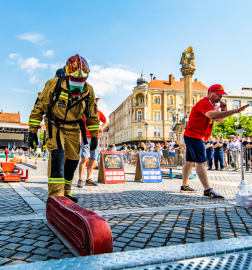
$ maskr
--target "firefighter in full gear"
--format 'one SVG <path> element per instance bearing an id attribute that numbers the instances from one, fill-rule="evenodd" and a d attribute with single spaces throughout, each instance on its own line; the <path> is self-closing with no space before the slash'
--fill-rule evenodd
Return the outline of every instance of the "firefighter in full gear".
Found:
<path id="1" fill-rule="evenodd" d="M 95 100 L 95 95 L 92 86 L 86 82 L 90 71 L 87 61 L 82 57 L 77 54 L 68 59 L 63 70 L 57 70 L 56 77 L 46 82 L 43 92 L 39 94 L 29 119 L 29 130 L 28 141 L 31 147 L 37 142 L 37 131 L 40 127 L 43 115 L 45 115 L 44 120 L 46 128 L 46 136 L 47 148 L 49 152 L 48 169 L 48 197 L 57 196 L 65 196 L 77 203 L 79 199 L 71 194 L 71 186 L 74 174 L 78 164 L 80 152 L 80 132 L 82 133 L 83 143 L 87 144 L 85 128 L 82 118 L 86 115 L 86 125 L 92 136 L 91 143 L 91 151 L 97 147 L 97 139 L 99 127 L 99 122 L 97 114 L 97 106 Z"/>

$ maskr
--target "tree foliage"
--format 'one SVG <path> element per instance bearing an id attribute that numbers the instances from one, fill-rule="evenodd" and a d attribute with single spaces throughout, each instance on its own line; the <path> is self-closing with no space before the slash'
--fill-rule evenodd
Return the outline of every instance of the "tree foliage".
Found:
<path id="1" fill-rule="evenodd" d="M 230 135 L 236 135 L 236 128 L 235 121 L 239 120 L 239 124 L 241 124 L 245 131 L 243 134 L 243 138 L 245 135 L 246 134 L 250 134 L 248 135 L 252 136 L 252 124 L 251 126 L 252 120 L 252 116 L 245 115 L 239 114 L 239 117 L 234 116 L 234 115 L 227 118 L 221 124 L 215 123 L 212 132 L 212 136 L 218 136 L 226 138 L 229 138 Z"/>

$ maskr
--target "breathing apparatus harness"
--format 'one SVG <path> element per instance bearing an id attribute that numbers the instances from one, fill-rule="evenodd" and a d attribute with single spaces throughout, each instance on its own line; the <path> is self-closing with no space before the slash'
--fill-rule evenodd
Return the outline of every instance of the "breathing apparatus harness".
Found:
<path id="1" fill-rule="evenodd" d="M 60 140 L 60 136 L 59 129 L 60 125 L 67 124 L 72 124 L 79 123 L 82 135 L 83 141 L 84 144 L 88 144 L 86 136 L 86 131 L 84 123 L 82 119 L 74 121 L 66 121 L 68 111 L 73 108 L 79 104 L 83 101 L 85 101 L 86 106 L 84 113 L 84 114 L 87 118 L 90 117 L 89 104 L 88 99 L 89 101 L 89 91 L 86 96 L 80 99 L 71 105 L 70 104 L 72 100 L 72 93 L 69 94 L 65 117 L 64 119 L 61 119 L 52 114 L 51 110 L 58 100 L 61 92 L 61 84 L 62 82 L 65 78 L 64 73 L 65 73 L 63 68 L 61 72 L 56 74 L 58 78 L 58 80 L 55 88 L 53 94 L 52 101 L 46 114 L 46 116 L 48 119 L 48 128 L 49 138 L 52 138 L 52 125 L 59 127 L 57 133 L 56 137 L 58 146 L 58 149 L 62 149 L 62 146 Z"/>

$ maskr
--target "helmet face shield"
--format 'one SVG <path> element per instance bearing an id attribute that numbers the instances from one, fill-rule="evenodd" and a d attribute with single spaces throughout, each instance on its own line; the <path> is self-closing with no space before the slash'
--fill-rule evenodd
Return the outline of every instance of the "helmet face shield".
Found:
<path id="1" fill-rule="evenodd" d="M 90 71 L 89 66 L 86 60 L 82 57 L 77 54 L 76 55 L 69 58 L 66 63 L 65 70 L 65 76 L 68 76 L 73 78 L 84 79 L 84 78 L 87 79 Z"/>

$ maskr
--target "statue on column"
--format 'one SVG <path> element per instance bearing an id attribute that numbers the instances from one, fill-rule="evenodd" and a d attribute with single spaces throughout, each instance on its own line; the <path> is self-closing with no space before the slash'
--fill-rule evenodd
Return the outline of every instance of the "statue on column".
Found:
<path id="1" fill-rule="evenodd" d="M 195 55 L 193 51 L 193 47 L 189 46 L 191 47 L 187 47 L 189 48 L 183 52 L 182 55 L 180 63 L 182 66 L 181 70 L 182 69 L 194 69 L 196 68 L 195 61 Z"/>

